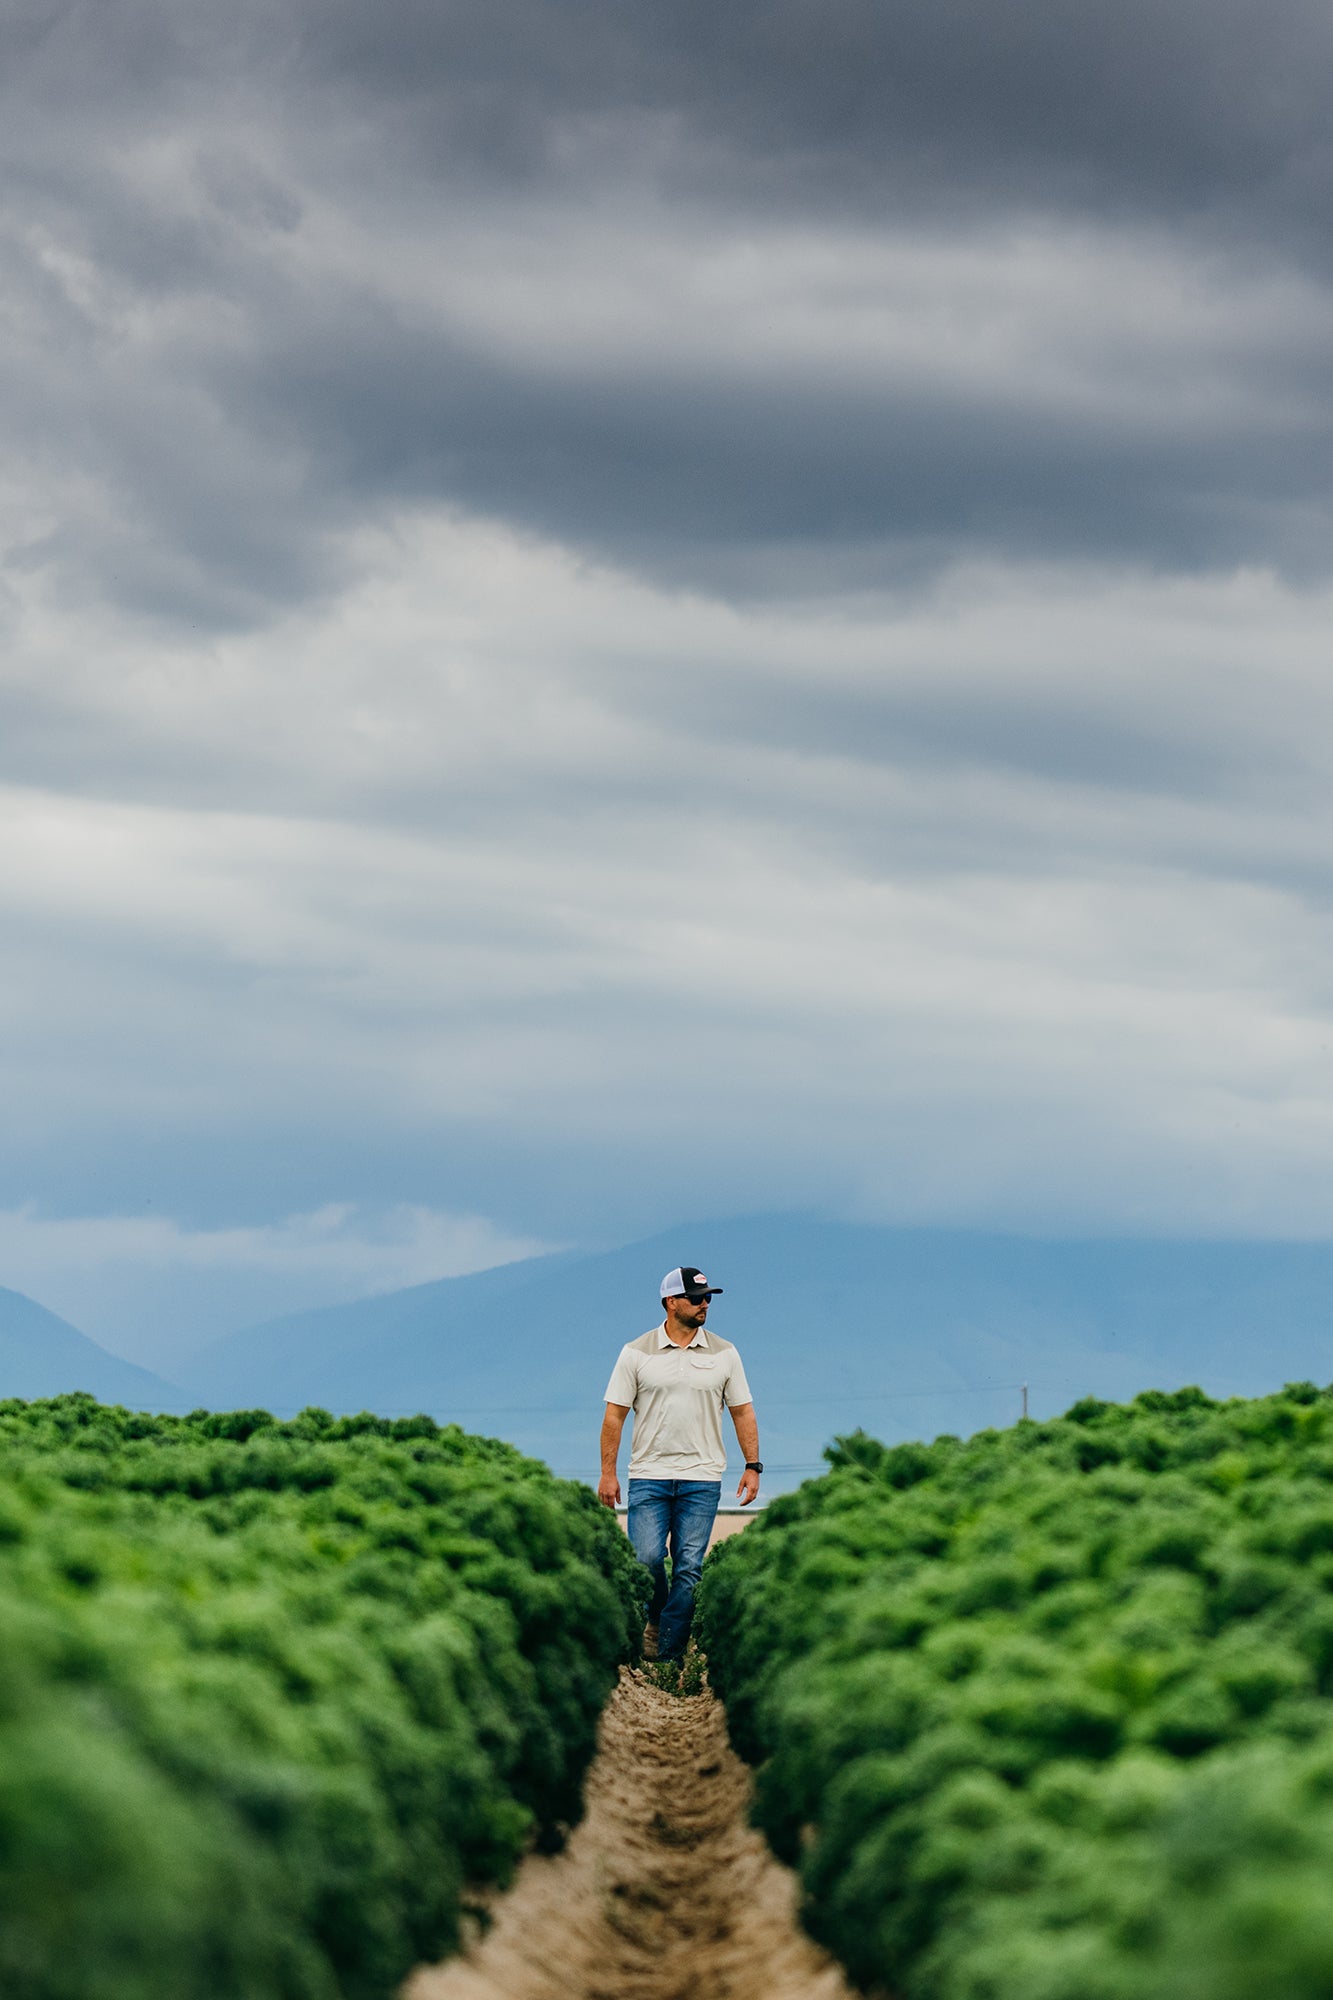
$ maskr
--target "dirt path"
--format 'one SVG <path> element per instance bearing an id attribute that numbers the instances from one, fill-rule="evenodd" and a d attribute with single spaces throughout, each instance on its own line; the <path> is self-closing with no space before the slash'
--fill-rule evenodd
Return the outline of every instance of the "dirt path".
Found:
<path id="1" fill-rule="evenodd" d="M 529 1859 L 510 1894 L 498 1900 L 490 1934 L 464 1957 L 414 1975 L 403 2000 L 733 2000 L 851 2000 L 839 1971 L 794 1925 L 794 1880 L 746 1823 L 749 1777 L 727 1743 L 722 1709 L 712 1696 L 673 1698 L 626 1669 L 603 1719 L 600 1751 L 589 1775 L 587 1815 L 560 1857 Z"/>

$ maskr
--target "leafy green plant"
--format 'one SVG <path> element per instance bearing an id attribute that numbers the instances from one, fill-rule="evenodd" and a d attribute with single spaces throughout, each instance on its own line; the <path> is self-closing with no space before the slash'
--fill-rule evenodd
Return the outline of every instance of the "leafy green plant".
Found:
<path id="1" fill-rule="evenodd" d="M 695 1696 L 703 1693 L 707 1685 L 706 1661 L 692 1639 L 687 1646 L 685 1655 L 681 1659 L 646 1663 L 639 1669 L 650 1683 L 664 1692 L 679 1696 Z"/>
<path id="2" fill-rule="evenodd" d="M 1127 1407 L 1084 1401 L 1056 1422 L 890 1449 L 860 1434 L 833 1447 L 829 1475 L 771 1503 L 762 1521 L 712 1554 L 700 1589 L 697 1628 L 738 1749 L 758 1766 L 757 1816 L 777 1851 L 802 1869 L 808 1922 L 862 1983 L 918 2000 L 1227 2000 L 1258 1989 L 1291 2000 L 1327 2000 L 1333 1985 L 1333 1396 L 1301 1383 L 1274 1397 L 1217 1404 L 1197 1390 L 1146 1394 Z"/>
<path id="3" fill-rule="evenodd" d="M 635 1641 L 640 1573 L 623 1535 L 590 1493 L 503 1445 L 422 1419 L 335 1418 L 315 1409 L 284 1425 L 257 1411 L 155 1419 L 65 1396 L 43 1404 L 0 1403 L 0 1988 L 9 2000 L 214 2000 L 388 2000 L 412 1964 L 450 1951 L 470 1884 L 505 1882 L 527 1844 L 555 1845 L 576 1816 L 601 1707 Z"/>

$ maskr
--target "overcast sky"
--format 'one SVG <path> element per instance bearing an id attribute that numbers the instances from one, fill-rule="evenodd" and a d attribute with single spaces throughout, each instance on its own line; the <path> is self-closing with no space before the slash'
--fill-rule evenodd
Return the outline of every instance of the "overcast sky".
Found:
<path id="1" fill-rule="evenodd" d="M 553 1243 L 607 1244 L 693 1217 L 777 1208 L 1026 1230 L 1327 1236 L 1333 1232 L 1333 487 L 1333 152 L 1327 110 L 1333 15 L 1315 0 L 561 0 L 9 1 L 0 30 L 0 398 L 0 804 L 4 946 L 0 1278 L 147 1361 L 248 1318 L 476 1267 Z"/>

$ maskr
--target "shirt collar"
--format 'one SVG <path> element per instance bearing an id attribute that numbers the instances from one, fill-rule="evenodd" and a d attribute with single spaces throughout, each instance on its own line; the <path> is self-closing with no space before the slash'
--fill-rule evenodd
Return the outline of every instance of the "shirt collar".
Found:
<path id="1" fill-rule="evenodd" d="M 677 1348 L 677 1351 L 688 1351 L 688 1348 L 707 1348 L 707 1327 L 700 1327 L 694 1337 L 687 1345 L 687 1349 L 679 1349 L 669 1336 L 666 1330 L 665 1320 L 659 1325 L 657 1346 L 659 1351 L 666 1348 Z"/>

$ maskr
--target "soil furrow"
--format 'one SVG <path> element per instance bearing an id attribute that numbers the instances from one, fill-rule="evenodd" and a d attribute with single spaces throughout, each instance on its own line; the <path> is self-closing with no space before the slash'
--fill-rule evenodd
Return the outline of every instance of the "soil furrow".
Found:
<path id="1" fill-rule="evenodd" d="M 415 1974 L 403 2000 L 734 2000 L 851 2000 L 839 1971 L 795 1925 L 795 1878 L 776 1862 L 746 1820 L 750 1777 L 728 1745 L 722 1708 L 711 1695 L 670 1697 L 627 1669 L 603 1719 L 600 1749 L 589 1776 L 586 1815 L 561 1856 L 527 1860 L 512 1891 L 495 1902 L 491 1928 L 463 1957 Z"/>

